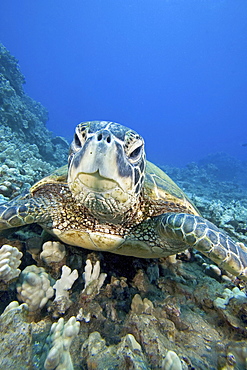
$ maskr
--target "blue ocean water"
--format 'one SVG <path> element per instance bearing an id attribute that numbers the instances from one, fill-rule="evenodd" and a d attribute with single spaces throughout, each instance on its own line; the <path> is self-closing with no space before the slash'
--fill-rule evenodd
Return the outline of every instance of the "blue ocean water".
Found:
<path id="1" fill-rule="evenodd" d="M 180 165 L 199 160 L 209 154 L 223 152 L 243 161 L 247 160 L 247 147 L 242 145 L 247 142 L 247 16 L 247 0 L 134 0 L 58 0 L 43 0 L 39 2 L 27 0 L 10 0 L 0 3 L 0 40 L 19 61 L 21 70 L 26 78 L 25 91 L 34 99 L 41 102 L 49 111 L 49 120 L 46 126 L 56 134 L 71 139 L 75 125 L 81 121 L 99 119 L 112 120 L 133 128 L 142 134 L 146 140 L 147 153 L 150 160 L 161 164 Z"/>

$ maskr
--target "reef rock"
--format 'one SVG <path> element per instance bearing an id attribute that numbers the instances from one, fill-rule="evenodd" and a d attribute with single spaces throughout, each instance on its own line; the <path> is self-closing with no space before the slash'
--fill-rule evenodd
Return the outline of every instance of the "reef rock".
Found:
<path id="1" fill-rule="evenodd" d="M 0 369 L 14 370 L 18 369 L 22 370 L 33 369 L 32 364 L 32 345 L 31 324 L 27 322 L 27 309 L 25 305 L 14 305 L 14 308 L 11 308 L 5 312 L 0 316 L 1 340 L 0 361 Z"/>

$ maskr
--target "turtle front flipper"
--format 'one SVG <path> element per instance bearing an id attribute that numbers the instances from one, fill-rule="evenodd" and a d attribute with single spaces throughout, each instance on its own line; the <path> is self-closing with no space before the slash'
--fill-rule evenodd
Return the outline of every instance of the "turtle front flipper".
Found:
<path id="1" fill-rule="evenodd" d="M 11 228 L 18 227 L 28 224 L 37 223 L 41 223 L 50 219 L 48 208 L 44 201 L 39 198 L 19 197 L 0 205 L 0 231 Z"/>
<path id="2" fill-rule="evenodd" d="M 211 259 L 220 266 L 232 274 L 237 276 L 242 279 L 247 281 L 247 248 L 246 251 L 242 248 L 227 235 L 219 229 L 213 224 L 207 220 L 201 217 L 193 215 L 180 213 L 167 213 L 158 217 L 158 221 L 157 230 L 160 237 L 179 242 L 179 241 L 193 247 Z"/>

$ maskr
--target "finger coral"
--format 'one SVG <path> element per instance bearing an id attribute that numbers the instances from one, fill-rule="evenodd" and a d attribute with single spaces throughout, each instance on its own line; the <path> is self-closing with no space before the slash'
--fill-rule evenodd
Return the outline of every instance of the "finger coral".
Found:
<path id="1" fill-rule="evenodd" d="M 59 262 L 64 258 L 66 254 L 64 245 L 62 243 L 53 241 L 48 241 L 44 243 L 42 247 L 43 251 L 41 252 L 40 256 L 48 265 L 54 262 Z"/>
<path id="2" fill-rule="evenodd" d="M 84 271 L 83 275 L 85 282 L 85 286 L 82 292 L 86 294 L 86 295 L 97 294 L 99 293 L 100 289 L 102 286 L 107 275 L 106 273 L 100 273 L 100 263 L 98 260 L 93 267 L 91 262 L 90 259 L 87 259 L 85 269 L 85 273 Z"/>
<path id="3" fill-rule="evenodd" d="M 70 299 L 69 298 L 69 291 L 77 278 L 78 278 L 78 271 L 76 270 L 71 271 L 71 270 L 68 266 L 64 265 L 62 268 L 62 274 L 59 280 L 57 280 L 53 287 L 56 291 L 56 293 L 54 303 L 59 314 L 63 314 L 70 307 L 71 303 Z"/>
<path id="4" fill-rule="evenodd" d="M 45 272 L 44 268 L 35 266 L 36 265 L 32 265 L 26 267 L 22 272 L 20 276 L 20 281 L 17 285 L 17 292 L 18 292 L 17 296 L 19 300 L 24 302 L 28 304 L 29 311 L 35 311 L 44 307 L 48 300 L 53 296 L 54 292 L 53 288 L 51 287 L 50 282 L 49 275 Z"/>
<path id="5" fill-rule="evenodd" d="M 21 271 L 18 268 L 21 263 L 21 258 L 23 254 L 15 247 L 6 244 L 1 247 L 0 252 L 0 280 L 2 280 L 6 283 L 7 283 L 19 275 Z"/>
<path id="6" fill-rule="evenodd" d="M 51 348 L 49 352 L 45 361 L 44 368 L 47 370 L 72 370 L 74 369 L 69 350 L 72 342 L 74 338 L 78 335 L 80 327 L 80 323 L 72 316 L 65 325 L 64 323 L 64 319 L 60 318 L 57 323 L 54 323 L 51 328 L 50 334 L 47 340 Z"/>

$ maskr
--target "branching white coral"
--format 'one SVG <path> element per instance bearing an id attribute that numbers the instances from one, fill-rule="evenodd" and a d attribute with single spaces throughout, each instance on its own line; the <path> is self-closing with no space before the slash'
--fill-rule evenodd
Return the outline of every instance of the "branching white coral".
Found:
<path id="1" fill-rule="evenodd" d="M 45 370 L 73 370 L 73 365 L 70 354 L 69 350 L 73 339 L 78 335 L 80 327 L 80 323 L 72 316 L 65 325 L 64 323 L 64 319 L 60 318 L 57 323 L 54 323 L 51 328 L 50 334 L 48 338 L 51 348 L 47 356 L 44 366 Z"/>
<path id="2" fill-rule="evenodd" d="M 0 280 L 2 280 L 6 283 L 15 278 L 19 275 L 21 271 L 18 268 L 21 263 L 21 261 L 20 260 L 23 254 L 15 247 L 6 244 L 1 247 L 0 252 Z"/>
<path id="3" fill-rule="evenodd" d="M 85 286 L 82 292 L 83 293 L 87 295 L 98 294 L 104 282 L 107 275 L 106 273 L 100 273 L 100 263 L 98 260 L 93 267 L 91 262 L 89 258 L 86 262 L 85 271 L 83 275 L 85 282 Z"/>
<path id="4" fill-rule="evenodd" d="M 75 268 L 72 273 L 71 270 L 68 266 L 64 265 L 62 268 L 62 274 L 59 280 L 57 280 L 53 287 L 56 291 L 55 299 L 54 302 L 56 305 L 60 314 L 65 312 L 70 306 L 71 302 L 69 298 L 69 291 L 77 278 L 78 278 L 78 272 Z"/>
<path id="5" fill-rule="evenodd" d="M 66 254 L 65 247 L 64 245 L 59 242 L 52 241 L 48 241 L 44 243 L 42 247 L 43 251 L 41 252 L 40 256 L 48 265 L 54 262 L 58 262 L 62 261 Z"/>
<path id="6" fill-rule="evenodd" d="M 53 296 L 54 292 L 53 288 L 50 285 L 50 280 L 48 275 L 42 267 L 38 267 L 34 265 L 32 265 L 25 268 L 20 275 L 21 279 L 20 283 L 18 283 L 17 288 L 18 295 L 17 296 L 19 300 L 24 302 L 28 304 L 29 311 L 35 311 L 44 307 L 48 300 Z"/>
<path id="7" fill-rule="evenodd" d="M 62 268 L 62 274 L 59 280 L 58 279 L 53 287 L 56 291 L 56 295 L 55 300 L 58 300 L 59 297 L 65 297 L 69 298 L 69 291 L 77 278 L 78 278 L 78 272 L 75 268 L 72 273 L 71 270 L 68 266 L 64 265 Z"/>

